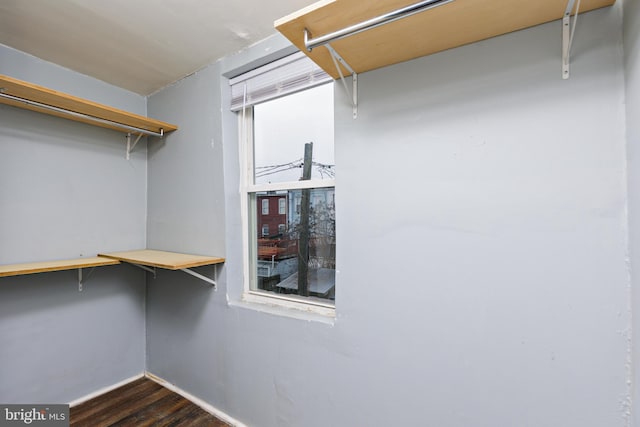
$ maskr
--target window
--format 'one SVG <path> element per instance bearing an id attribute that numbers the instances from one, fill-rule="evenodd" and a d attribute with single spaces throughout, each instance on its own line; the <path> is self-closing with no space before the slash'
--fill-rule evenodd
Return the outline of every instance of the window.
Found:
<path id="1" fill-rule="evenodd" d="M 243 180 L 246 251 L 245 256 L 245 295 L 247 299 L 279 302 L 286 306 L 313 307 L 321 312 L 332 312 L 335 299 L 335 253 L 336 249 L 335 218 L 335 167 L 333 143 L 333 84 L 331 78 L 323 78 L 323 84 L 312 84 L 302 90 L 272 99 L 248 102 L 249 82 L 237 78 L 232 81 L 232 95 L 241 91 L 233 86 L 244 84 L 244 109 L 240 109 L 241 154 L 247 174 Z M 272 199 L 274 209 L 270 213 L 269 206 Z"/>

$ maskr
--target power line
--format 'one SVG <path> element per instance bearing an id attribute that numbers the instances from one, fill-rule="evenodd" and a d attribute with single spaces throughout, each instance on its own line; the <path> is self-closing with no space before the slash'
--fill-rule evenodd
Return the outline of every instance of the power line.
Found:
<path id="1" fill-rule="evenodd" d="M 259 178 L 290 170 L 302 168 L 303 164 L 302 159 L 298 159 L 291 162 L 281 164 L 262 166 L 256 166 L 255 169 L 256 170 L 255 177 Z M 328 177 L 333 179 L 335 176 L 335 165 L 326 164 L 318 162 L 312 162 L 313 166 L 322 178 Z"/>

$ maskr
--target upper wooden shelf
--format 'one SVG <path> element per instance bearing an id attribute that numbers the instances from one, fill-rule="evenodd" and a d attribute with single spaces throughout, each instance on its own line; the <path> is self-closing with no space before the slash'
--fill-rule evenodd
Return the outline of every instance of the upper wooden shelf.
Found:
<path id="1" fill-rule="evenodd" d="M 450 3 L 332 42 L 330 46 L 358 73 L 409 60 L 562 18 L 567 6 L 567 0 L 455 0 Z M 296 46 L 310 57 L 329 74 L 335 78 L 340 77 L 326 47 L 319 47 L 308 53 L 304 43 L 304 31 L 306 27 L 312 38 L 317 38 L 416 3 L 418 0 L 384 0 L 373 2 L 357 0 L 323 0 L 275 22 L 275 27 Z M 614 4 L 616 0 L 581 0 L 580 13 Z"/>
<path id="2" fill-rule="evenodd" d="M 118 126 L 118 124 L 130 127 L 141 129 L 158 134 L 167 133 L 177 130 L 177 126 L 167 123 L 87 100 L 3 75 L 0 75 L 0 92 L 19 99 L 19 100 L 0 97 L 0 103 L 86 123 L 127 133 L 136 133 L 134 131 Z M 57 111 L 24 102 L 29 101 L 53 107 L 65 111 Z M 93 117 L 99 120 L 98 121 L 72 114 L 74 113 Z"/>
<path id="3" fill-rule="evenodd" d="M 119 264 L 118 260 L 101 257 L 91 257 L 66 260 L 39 262 L 5 265 L 0 265 L 0 277 L 23 275 L 37 273 L 77 269 Z"/>
<path id="4" fill-rule="evenodd" d="M 194 255 L 162 251 L 147 249 L 139 250 L 98 254 L 102 257 L 106 257 L 129 263 L 172 270 L 180 270 L 193 267 L 223 263 L 226 260 L 223 258 L 199 255 Z"/>

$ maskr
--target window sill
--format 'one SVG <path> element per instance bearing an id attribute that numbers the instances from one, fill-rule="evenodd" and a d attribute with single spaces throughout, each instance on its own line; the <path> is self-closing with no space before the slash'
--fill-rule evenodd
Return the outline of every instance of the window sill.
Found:
<path id="1" fill-rule="evenodd" d="M 335 324 L 336 316 L 335 308 L 329 307 L 318 306 L 266 296 L 249 293 L 245 293 L 240 301 L 229 301 L 229 306 L 243 308 L 279 316 L 287 317 L 307 321 L 313 321 L 333 326 Z"/>

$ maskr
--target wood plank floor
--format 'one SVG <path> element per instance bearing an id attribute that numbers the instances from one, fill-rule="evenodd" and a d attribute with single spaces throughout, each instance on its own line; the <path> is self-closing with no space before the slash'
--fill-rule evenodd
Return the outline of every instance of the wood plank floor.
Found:
<path id="1" fill-rule="evenodd" d="M 141 378 L 70 409 L 70 427 L 99 427 L 116 426 L 120 427 L 169 426 L 197 426 L 228 427 L 228 424 L 218 419 L 190 401 L 147 378 Z"/>

